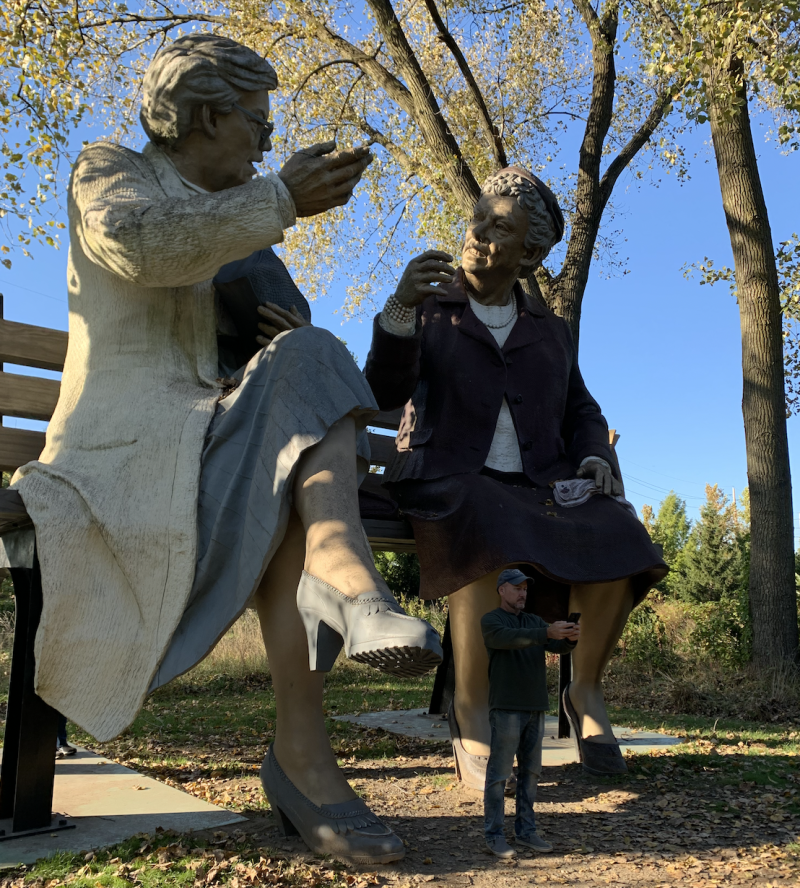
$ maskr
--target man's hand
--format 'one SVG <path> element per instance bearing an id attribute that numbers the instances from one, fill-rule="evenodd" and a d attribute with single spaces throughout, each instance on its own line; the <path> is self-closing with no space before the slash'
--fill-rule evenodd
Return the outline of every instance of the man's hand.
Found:
<path id="1" fill-rule="evenodd" d="M 584 464 L 577 470 L 577 476 L 581 478 L 592 478 L 598 488 L 603 494 L 615 496 L 624 495 L 624 489 L 622 484 L 618 479 L 614 477 L 610 468 L 603 459 L 588 458 Z"/>
<path id="2" fill-rule="evenodd" d="M 451 283 L 456 270 L 447 263 L 453 262 L 453 257 L 446 252 L 435 250 L 429 250 L 411 260 L 404 271 L 394 296 L 400 303 L 409 308 L 415 307 L 423 302 L 427 296 L 438 292 L 438 288 L 433 284 L 440 283 Z"/>
<path id="3" fill-rule="evenodd" d="M 565 639 L 572 642 L 577 642 L 580 634 L 580 627 L 578 623 L 573 623 L 565 621 L 556 621 L 548 626 L 547 633 L 548 638 L 556 640 Z"/>
<path id="4" fill-rule="evenodd" d="M 306 326 L 312 325 L 301 316 L 296 307 L 293 306 L 290 312 L 272 303 L 267 303 L 258 307 L 258 311 L 269 323 L 257 323 L 263 335 L 256 336 L 256 341 L 263 346 L 267 346 L 280 333 Z"/>
<path id="5" fill-rule="evenodd" d="M 331 141 L 314 145 L 291 155 L 278 174 L 292 196 L 298 217 L 312 216 L 347 203 L 373 156 L 367 147 L 360 147 L 345 151 L 335 151 L 335 142 Z"/>

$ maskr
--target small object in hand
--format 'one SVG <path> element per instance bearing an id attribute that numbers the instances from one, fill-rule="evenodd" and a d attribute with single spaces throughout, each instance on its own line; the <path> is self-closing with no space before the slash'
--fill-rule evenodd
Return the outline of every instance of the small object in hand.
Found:
<path id="1" fill-rule="evenodd" d="M 77 749 L 67 743 L 65 743 L 58 746 L 55 754 L 57 758 L 61 758 L 73 756 L 77 754 Z"/>
<path id="2" fill-rule="evenodd" d="M 579 622 L 582 613 L 576 612 L 572 612 L 567 619 L 567 622 L 575 624 Z"/>

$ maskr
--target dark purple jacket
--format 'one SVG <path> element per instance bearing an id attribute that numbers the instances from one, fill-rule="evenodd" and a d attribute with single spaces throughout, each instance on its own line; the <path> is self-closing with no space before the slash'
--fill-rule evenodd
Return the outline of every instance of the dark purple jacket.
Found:
<path id="1" fill-rule="evenodd" d="M 526 295 L 518 284 L 514 290 L 520 315 L 502 349 L 470 308 L 460 269 L 453 283 L 418 307 L 415 336 L 402 338 L 384 331 L 375 317 L 372 343 L 364 371 L 381 409 L 390 410 L 406 404 L 397 439 L 398 456 L 387 470 L 386 480 L 433 479 L 456 474 L 480 472 L 488 456 L 503 398 L 507 398 L 519 439 L 524 472 L 537 485 L 572 477 L 585 456 L 599 456 L 614 465 L 606 420 L 583 382 L 567 323 Z"/>

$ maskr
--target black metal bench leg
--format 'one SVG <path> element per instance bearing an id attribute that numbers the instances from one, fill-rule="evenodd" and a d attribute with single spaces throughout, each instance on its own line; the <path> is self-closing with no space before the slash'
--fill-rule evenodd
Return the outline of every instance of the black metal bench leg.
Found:
<path id="1" fill-rule="evenodd" d="M 561 654 L 559 660 L 559 689 L 558 712 L 558 739 L 570 738 L 570 724 L 565 711 L 563 703 L 563 694 L 565 689 L 570 683 L 572 676 L 572 658 L 571 654 Z"/>
<path id="2" fill-rule="evenodd" d="M 32 569 L 11 568 L 16 606 L 16 619 L 2 765 L 0 772 L 0 818 L 13 818 L 12 829 L 14 833 L 48 828 L 51 823 L 55 767 L 55 753 L 59 713 L 35 694 L 34 687 L 34 641 L 42 609 L 42 593 L 39 566 L 36 560 Z"/>
<path id="3" fill-rule="evenodd" d="M 443 659 L 437 669 L 428 709 L 429 713 L 434 715 L 445 714 L 451 703 L 454 695 L 455 676 L 452 641 L 449 614 L 448 614 L 442 641 Z"/>

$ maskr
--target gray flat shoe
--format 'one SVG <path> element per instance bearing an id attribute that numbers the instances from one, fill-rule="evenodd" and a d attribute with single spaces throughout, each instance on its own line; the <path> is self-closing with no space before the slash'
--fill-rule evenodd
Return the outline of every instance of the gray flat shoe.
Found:
<path id="1" fill-rule="evenodd" d="M 402 840 L 372 812 L 363 800 L 357 798 L 346 802 L 317 806 L 300 792 L 281 769 L 270 746 L 261 768 L 261 781 L 279 828 L 284 836 L 299 835 L 310 849 L 317 854 L 328 854 L 349 862 L 372 865 L 388 863 L 402 859 L 405 853 Z"/>
<path id="2" fill-rule="evenodd" d="M 628 770 L 626 763 L 617 742 L 609 743 L 603 743 L 583 739 L 580 729 L 580 721 L 569 696 L 569 684 L 563 691 L 563 703 L 565 712 L 569 720 L 576 743 L 579 760 L 582 764 L 584 770 L 594 776 L 617 776 L 627 774 Z"/>
<path id="3" fill-rule="evenodd" d="M 553 851 L 553 845 L 545 840 L 536 833 L 525 836 L 516 836 L 516 844 L 533 850 L 540 853 L 548 853 Z"/>
<path id="4" fill-rule="evenodd" d="M 310 670 L 330 672 L 343 645 L 347 657 L 374 667 L 383 672 L 400 677 L 414 677 L 427 673 L 442 661 L 442 651 L 437 633 L 426 621 L 406 615 L 390 593 L 376 591 L 364 593 L 354 598 L 346 596 L 329 584 L 303 571 L 297 592 L 297 607 L 305 627 L 308 640 Z"/>
<path id="5" fill-rule="evenodd" d="M 497 838 L 487 839 L 486 844 L 488 850 L 497 857 L 503 859 L 512 859 L 516 857 L 517 853 L 508 843 L 504 837 L 495 837 Z"/>

